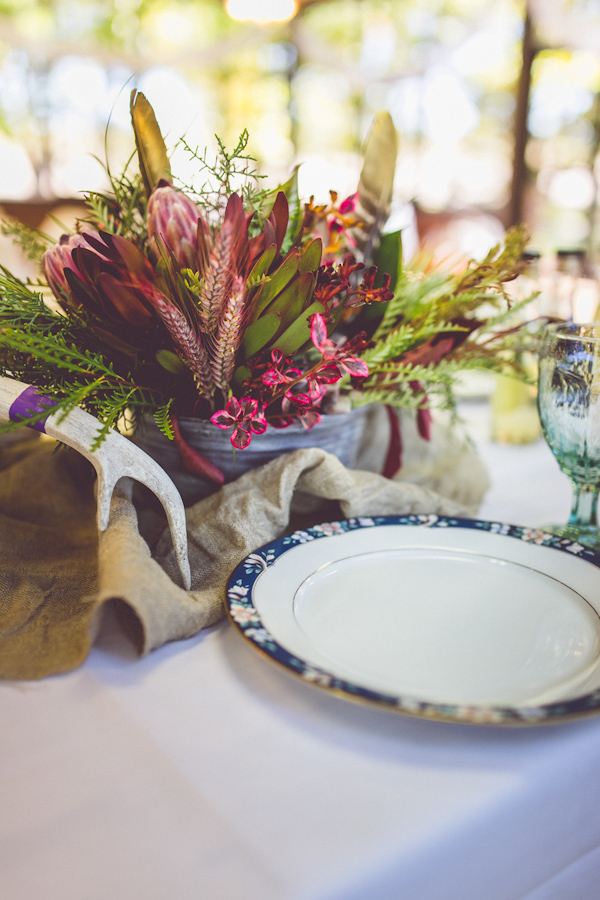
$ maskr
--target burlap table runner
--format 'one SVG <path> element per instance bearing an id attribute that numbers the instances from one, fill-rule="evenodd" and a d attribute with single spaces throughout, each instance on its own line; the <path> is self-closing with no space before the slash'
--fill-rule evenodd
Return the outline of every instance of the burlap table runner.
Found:
<path id="1" fill-rule="evenodd" d="M 442 436 L 441 453 L 431 455 L 441 466 L 430 461 L 432 481 L 451 496 L 444 496 L 418 484 L 400 480 L 390 481 L 372 472 L 347 470 L 336 458 L 319 449 L 296 451 L 244 476 L 188 510 L 188 533 L 193 589 L 188 593 L 181 587 L 168 532 L 152 512 L 140 514 L 148 535 L 160 533 L 158 539 L 141 537 L 129 483 L 123 480 L 114 495 L 109 529 L 98 537 L 95 520 L 94 471 L 75 451 L 56 450 L 54 443 L 44 439 L 0 446 L 0 677 L 34 679 L 73 669 L 85 661 L 95 637 L 104 603 L 113 599 L 142 655 L 169 641 L 187 638 L 223 616 L 225 587 L 232 570 L 252 550 L 290 529 L 290 516 L 301 517 L 303 524 L 359 515 L 423 513 L 458 515 L 474 511 L 488 483 L 478 458 L 465 447 L 459 452 Z M 468 472 L 468 477 L 452 478 L 452 463 Z"/>

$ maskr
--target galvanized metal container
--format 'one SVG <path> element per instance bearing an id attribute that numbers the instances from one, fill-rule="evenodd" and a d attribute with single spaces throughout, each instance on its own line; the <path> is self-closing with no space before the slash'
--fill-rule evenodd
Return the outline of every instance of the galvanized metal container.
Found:
<path id="1" fill-rule="evenodd" d="M 263 434 L 253 435 L 250 445 L 243 450 L 234 450 L 230 441 L 230 432 L 219 429 L 208 421 L 194 418 L 182 418 L 178 420 L 182 436 L 187 443 L 217 466 L 224 473 L 227 484 L 246 472 L 261 466 L 286 453 L 315 446 L 334 454 L 348 468 L 354 467 L 363 435 L 368 407 L 355 408 L 347 413 L 323 415 L 321 423 L 308 430 L 298 423 L 283 429 L 268 428 Z M 180 491 L 185 505 L 190 505 L 218 490 L 218 485 L 186 472 L 174 441 L 167 439 L 150 416 L 145 416 L 133 440 L 164 468 Z"/>

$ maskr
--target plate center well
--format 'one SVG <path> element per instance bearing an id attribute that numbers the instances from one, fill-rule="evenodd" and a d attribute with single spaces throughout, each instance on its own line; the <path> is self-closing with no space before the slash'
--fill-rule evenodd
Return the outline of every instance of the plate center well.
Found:
<path id="1" fill-rule="evenodd" d="M 448 549 L 406 547 L 360 554 L 324 565 L 304 580 L 294 595 L 293 614 L 297 624 L 316 653 L 313 663 L 334 664 L 337 675 L 380 691 L 451 704 L 526 705 L 550 701 L 566 695 L 577 684 L 586 679 L 600 658 L 600 618 L 579 593 L 540 571 L 496 557 Z"/>

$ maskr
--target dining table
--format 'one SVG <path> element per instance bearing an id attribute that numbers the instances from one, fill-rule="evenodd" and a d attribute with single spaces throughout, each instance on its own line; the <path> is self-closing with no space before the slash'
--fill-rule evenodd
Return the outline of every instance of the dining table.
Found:
<path id="1" fill-rule="evenodd" d="M 190 639 L 172 642 L 140 659 L 109 608 L 88 660 L 77 670 L 36 681 L 0 682 L 0 898 L 7 900 L 499 900 L 596 900 L 600 895 L 600 716 L 549 725 L 510 727 L 429 721 L 346 700 L 291 676 L 256 653 L 226 618 Z M 479 453 L 492 480 L 478 515 L 483 519 L 534 527 L 567 519 L 571 490 L 543 439 L 524 445 L 498 444 L 489 439 L 489 406 L 473 404 L 467 411 Z"/>

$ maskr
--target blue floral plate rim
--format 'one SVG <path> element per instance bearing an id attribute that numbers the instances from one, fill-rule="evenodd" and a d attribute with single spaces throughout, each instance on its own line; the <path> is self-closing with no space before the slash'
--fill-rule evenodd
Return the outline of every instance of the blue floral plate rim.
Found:
<path id="1" fill-rule="evenodd" d="M 600 689 L 571 699 L 534 706 L 498 706 L 445 704 L 380 692 L 344 679 L 325 669 L 310 664 L 284 647 L 266 628 L 252 600 L 252 588 L 261 574 L 285 553 L 302 544 L 361 529 L 385 526 L 401 526 L 427 528 L 455 528 L 479 530 L 554 549 L 586 561 L 600 569 L 600 553 L 569 538 L 561 537 L 538 528 L 514 525 L 497 521 L 432 514 L 361 516 L 311 526 L 270 541 L 248 555 L 234 570 L 229 580 L 226 595 L 226 610 L 230 621 L 246 641 L 261 655 L 304 682 L 345 699 L 374 706 L 387 711 L 430 720 L 462 724 L 497 726 L 527 726 L 564 723 L 600 714 Z"/>

